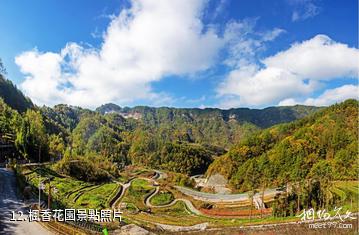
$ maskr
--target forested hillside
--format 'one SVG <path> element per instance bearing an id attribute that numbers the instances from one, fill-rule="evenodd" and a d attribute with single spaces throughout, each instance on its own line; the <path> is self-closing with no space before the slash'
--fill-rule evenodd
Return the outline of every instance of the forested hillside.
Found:
<path id="1" fill-rule="evenodd" d="M 27 159 L 35 159 L 45 161 L 49 159 L 48 144 L 48 135 L 47 135 L 43 120 L 43 117 L 40 112 L 35 110 L 29 109 L 22 114 L 8 106 L 1 98 L 0 100 L 0 135 L 1 139 L 6 140 L 10 143 L 15 145 L 19 155 Z"/>
<path id="2" fill-rule="evenodd" d="M 30 108 L 33 108 L 34 106 L 30 99 L 24 96 L 22 92 L 16 88 L 16 87 L 11 81 L 4 78 L 2 74 L 0 74 L 0 98 L 1 98 L 11 107 L 16 110 L 20 112 L 23 112 Z"/>
<path id="3" fill-rule="evenodd" d="M 250 190 L 265 185 L 280 185 L 289 182 L 301 182 L 307 179 L 328 180 L 355 180 L 358 173 L 358 164 L 357 160 L 358 154 L 358 101 L 354 100 L 348 100 L 342 103 L 333 105 L 327 108 L 309 116 L 291 123 L 277 125 L 271 128 L 260 131 L 244 139 L 238 144 L 229 150 L 229 152 L 220 158 L 216 159 L 212 165 L 208 169 L 207 174 L 212 174 L 218 171 L 229 178 L 232 187 L 243 190 Z"/>
<path id="4" fill-rule="evenodd" d="M 64 105 L 58 105 L 53 108 L 43 107 L 41 109 L 49 130 L 54 130 L 50 133 L 57 135 L 67 145 L 71 146 L 71 153 L 80 156 L 90 156 L 95 155 L 104 157 L 118 166 L 123 166 L 129 163 L 174 171 L 188 174 L 203 173 L 216 156 L 224 154 L 229 147 L 251 133 L 260 129 L 255 123 L 262 125 L 270 125 L 269 123 L 277 123 L 287 120 L 292 120 L 313 112 L 319 108 L 302 106 L 288 107 L 275 107 L 262 110 L 238 109 L 229 110 L 211 109 L 187 109 L 142 107 L 128 108 L 121 108 L 113 104 L 98 107 L 97 112 Z"/>

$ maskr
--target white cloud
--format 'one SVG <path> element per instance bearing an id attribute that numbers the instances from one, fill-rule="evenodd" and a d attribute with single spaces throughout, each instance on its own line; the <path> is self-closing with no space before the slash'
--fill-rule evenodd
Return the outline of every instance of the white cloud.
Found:
<path id="1" fill-rule="evenodd" d="M 294 75 L 285 70 L 277 68 L 268 68 L 259 70 L 253 66 L 232 70 L 225 82 L 221 84 L 218 90 L 218 94 L 221 96 L 232 96 L 229 100 L 228 97 L 224 99 L 221 104 L 222 107 L 227 106 L 228 102 L 232 105 L 236 104 L 236 106 L 243 105 L 245 106 L 250 105 L 261 106 L 279 102 L 283 97 L 309 95 L 315 88 L 317 83 L 306 83 Z"/>
<path id="2" fill-rule="evenodd" d="M 163 98 L 161 94 L 154 93 L 151 88 L 151 82 L 157 81 L 167 75 L 180 75 L 194 73 L 208 69 L 212 64 L 224 42 L 210 27 L 205 27 L 201 21 L 201 16 L 205 0 L 137 0 L 133 0 L 131 8 L 122 10 L 118 16 L 113 18 L 103 38 L 103 43 L 99 49 L 89 48 L 73 43 L 68 43 L 60 53 L 40 52 L 36 49 L 25 52 L 16 57 L 16 63 L 24 74 L 26 74 L 26 78 L 21 87 L 36 103 L 52 105 L 60 102 L 89 107 L 94 107 L 106 102 L 115 102 L 121 104 L 126 104 L 140 99 L 158 100 Z"/>
<path id="3" fill-rule="evenodd" d="M 266 44 L 286 32 L 280 28 L 259 32 L 254 29 L 258 18 L 231 21 L 226 24 L 223 35 L 219 35 L 211 25 L 204 25 L 202 19 L 207 0 L 131 0 L 131 8 L 122 10 L 118 16 L 113 16 L 109 25 L 103 35 L 103 41 L 99 49 L 68 42 L 60 52 L 42 52 L 36 49 L 25 52 L 16 57 L 15 62 L 26 76 L 24 81 L 19 87 L 38 104 L 54 105 L 60 102 L 92 108 L 107 102 L 114 102 L 124 106 L 137 101 L 144 101 L 156 105 L 168 105 L 177 100 L 165 92 L 154 92 L 151 85 L 169 75 L 187 75 L 192 76 L 200 72 L 207 71 L 214 63 L 221 49 L 226 49 L 223 63 L 231 69 L 226 78 L 219 86 L 216 91 L 222 107 L 231 107 L 244 105 L 253 106 L 262 106 L 276 104 L 285 105 L 297 103 L 298 97 L 309 97 L 316 91 L 323 88 L 329 80 L 345 77 L 354 77 L 358 75 L 359 50 L 342 43 L 336 42 L 324 35 L 318 35 L 306 41 L 294 44 L 288 49 L 259 61 L 257 57 L 265 50 Z M 329 94 L 325 93 L 317 98 L 301 101 L 310 104 L 331 103 L 336 96 L 328 90 Z M 218 8 L 225 5 L 227 1 L 220 1 Z M 291 0 L 305 4 L 308 0 Z M 349 92 L 338 88 L 338 92 Z"/>
<path id="4" fill-rule="evenodd" d="M 294 6 L 294 10 L 292 14 L 292 20 L 293 22 L 298 21 L 302 21 L 313 17 L 319 14 L 321 9 L 314 3 L 316 1 L 312 0 L 289 0 L 290 5 Z"/>
<path id="5" fill-rule="evenodd" d="M 234 21 L 230 21 L 226 26 L 224 34 L 224 39 L 227 45 L 228 54 L 228 58 L 225 60 L 225 64 L 229 66 L 236 67 L 245 66 L 252 63 L 255 58 L 255 55 L 259 52 L 265 50 L 265 43 L 273 40 L 286 31 L 279 28 L 275 28 L 271 30 L 263 32 L 258 32 L 254 29 L 256 25 L 258 18 L 247 18 L 243 20 Z"/>
<path id="6" fill-rule="evenodd" d="M 222 98 L 221 106 L 225 107 L 229 104 L 238 106 L 242 105 L 261 106 L 269 105 L 279 103 L 281 105 L 290 105 L 295 103 L 295 97 L 307 97 L 320 88 L 324 87 L 330 79 L 350 77 L 355 78 L 358 73 L 358 68 L 359 50 L 355 48 L 349 48 L 347 45 L 335 42 L 325 35 L 317 35 L 311 39 L 300 43 L 295 43 L 287 50 L 280 52 L 275 55 L 261 60 L 264 66 L 262 69 L 259 64 L 253 64 L 236 67 L 231 71 L 223 83 L 218 87 L 217 92 L 218 96 Z M 326 103 L 323 101 L 310 102 L 308 99 L 308 104 L 315 104 Z M 330 98 L 325 98 L 325 100 L 330 102 Z M 339 93 L 345 90 L 338 90 Z"/>
<path id="7" fill-rule="evenodd" d="M 293 98 L 288 98 L 286 99 L 285 99 L 279 102 L 278 105 L 279 106 L 292 106 L 297 104 L 301 104 Z"/>
<path id="8" fill-rule="evenodd" d="M 274 28 L 273 30 L 265 32 L 263 35 L 263 40 L 264 42 L 271 41 L 275 39 L 281 34 L 286 32 L 285 30 L 278 28 Z"/>
<path id="9" fill-rule="evenodd" d="M 358 65 L 359 61 L 359 49 L 347 47 L 348 45 L 336 42 L 325 35 L 317 35 L 311 39 L 303 42 L 293 44 L 288 50 L 280 52 L 273 56 L 264 59 L 263 62 L 267 67 L 274 67 L 286 70 L 302 78 L 325 80 L 342 77 L 355 77 L 358 73 L 359 69 Z"/>
<path id="10" fill-rule="evenodd" d="M 331 89 L 326 90 L 323 94 L 316 98 L 309 98 L 305 100 L 304 104 L 309 105 L 320 106 L 324 106 L 343 101 L 351 98 L 358 99 L 358 87 L 354 85 L 344 85 L 342 86 L 337 88 Z"/>
<path id="11" fill-rule="evenodd" d="M 56 53 L 49 52 L 41 54 L 35 48 L 33 51 L 25 52 L 20 56 L 16 58 L 16 64 L 20 65 L 21 72 L 27 75 L 24 82 L 21 84 L 21 88 L 26 91 L 27 95 L 38 94 L 41 103 L 47 100 L 53 100 L 55 103 L 61 100 L 60 97 L 61 95 L 57 88 L 64 80 L 61 73 L 61 66 L 62 56 Z"/>
<path id="12" fill-rule="evenodd" d="M 219 0 L 219 1 L 216 7 L 215 8 L 212 18 L 213 19 L 217 18 L 226 8 L 229 2 L 229 0 Z"/>
<path id="13" fill-rule="evenodd" d="M 292 98 L 290 98 L 280 101 L 278 105 L 281 106 L 291 106 L 296 104 L 300 104 L 316 106 L 327 106 L 336 103 L 341 102 L 347 99 L 359 99 L 358 86 L 349 84 L 337 88 L 329 89 L 325 90 L 321 95 L 316 98 L 308 98 L 303 101 L 298 101 Z"/>

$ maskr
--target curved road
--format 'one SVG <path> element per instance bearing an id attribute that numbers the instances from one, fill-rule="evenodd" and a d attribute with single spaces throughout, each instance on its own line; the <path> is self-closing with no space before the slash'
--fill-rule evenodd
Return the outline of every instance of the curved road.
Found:
<path id="1" fill-rule="evenodd" d="M 28 222 L 27 218 L 28 210 L 26 206 L 16 194 L 16 181 L 14 173 L 4 168 L 0 168 L 0 234 L 21 235 L 45 235 L 54 234 L 43 228 L 39 223 L 33 222 Z M 14 212 L 22 211 L 25 215 L 21 217 L 26 221 L 10 221 L 12 216 L 11 211 L 16 211 Z"/>
<path id="2" fill-rule="evenodd" d="M 217 202 L 225 202 L 230 203 L 244 201 L 248 201 L 249 197 L 248 193 L 234 194 L 220 194 L 208 193 L 196 191 L 192 189 L 180 186 L 174 186 L 175 188 L 184 194 L 193 198 L 201 201 L 212 202 L 216 203 Z M 266 189 L 264 192 L 264 196 L 275 196 L 276 194 L 282 192 L 275 189 Z M 260 193 L 256 193 L 253 197 L 260 197 Z"/>
<path id="3" fill-rule="evenodd" d="M 149 196 L 146 198 L 145 202 L 146 206 L 154 208 L 162 208 L 169 207 L 175 204 L 179 201 L 180 201 L 184 202 L 186 206 L 193 214 L 200 215 L 204 215 L 201 211 L 197 210 L 192 203 L 192 202 L 186 199 L 181 198 L 175 199 L 170 203 L 169 204 L 156 206 L 151 204 L 150 201 L 152 197 L 156 195 L 159 191 L 160 187 L 158 186 L 157 186 L 155 191 Z"/>

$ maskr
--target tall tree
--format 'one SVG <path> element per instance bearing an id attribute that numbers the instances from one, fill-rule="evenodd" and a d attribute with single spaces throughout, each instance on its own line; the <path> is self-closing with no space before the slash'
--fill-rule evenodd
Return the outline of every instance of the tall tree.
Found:
<path id="1" fill-rule="evenodd" d="M 42 161 L 48 160 L 48 139 L 45 128 L 42 115 L 37 111 L 32 110 L 28 110 L 25 114 L 20 125 L 18 129 L 15 143 L 17 148 L 24 157 L 30 160 L 37 161 L 35 160 Z"/>

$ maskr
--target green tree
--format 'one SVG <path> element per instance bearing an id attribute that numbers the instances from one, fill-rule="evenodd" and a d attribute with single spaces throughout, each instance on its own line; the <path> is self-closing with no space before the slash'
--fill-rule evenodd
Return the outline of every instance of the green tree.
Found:
<path id="1" fill-rule="evenodd" d="M 50 156 L 51 156 L 55 159 L 61 159 L 65 152 L 65 143 L 61 135 L 56 135 L 54 134 L 49 137 L 49 152 Z"/>
<path id="2" fill-rule="evenodd" d="M 34 161 L 44 161 L 48 160 L 48 139 L 45 128 L 42 115 L 37 111 L 32 110 L 28 110 L 25 114 L 23 118 L 19 128 L 16 134 L 16 139 L 15 143 L 17 148 L 23 156 L 27 159 Z"/>

